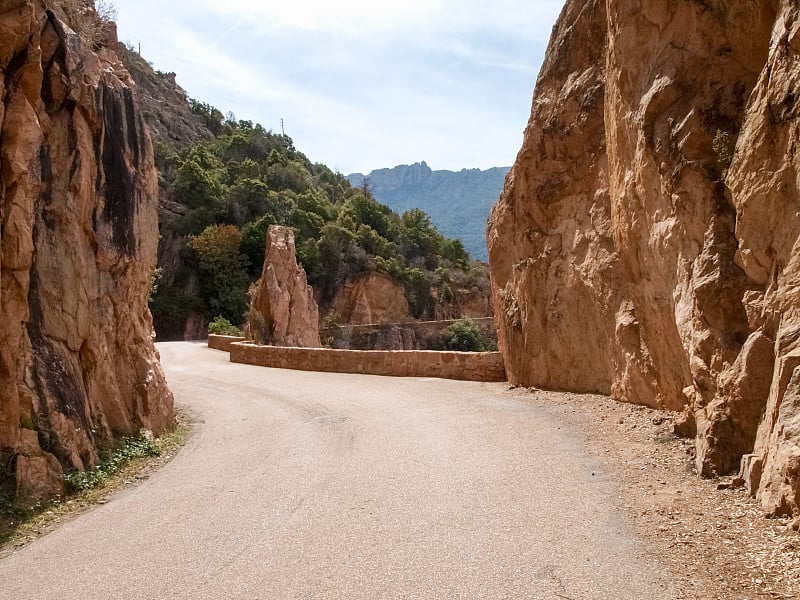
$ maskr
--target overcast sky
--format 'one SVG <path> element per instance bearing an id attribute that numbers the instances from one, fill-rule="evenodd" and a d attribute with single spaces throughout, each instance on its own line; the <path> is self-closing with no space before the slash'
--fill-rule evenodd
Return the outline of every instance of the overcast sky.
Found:
<path id="1" fill-rule="evenodd" d="M 142 55 L 158 69 L 177 73 L 177 81 L 191 96 L 279 133 L 284 118 L 286 132 L 309 158 L 346 174 L 426 160 L 433 169 L 485 168 L 511 165 L 522 142 L 522 133 L 530 113 L 533 88 L 552 27 L 564 0 L 407 0 L 400 2 L 305 0 L 113 0 L 118 12 L 119 39 L 142 47 Z"/>

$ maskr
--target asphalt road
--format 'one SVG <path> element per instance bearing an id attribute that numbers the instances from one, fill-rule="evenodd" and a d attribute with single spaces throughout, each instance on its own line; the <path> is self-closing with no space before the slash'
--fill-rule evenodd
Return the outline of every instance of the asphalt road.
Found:
<path id="1" fill-rule="evenodd" d="M 127 599 L 442 598 L 645 599 L 674 598 L 671 583 L 645 553 L 621 511 L 612 476 L 586 455 L 579 434 L 537 402 L 507 391 L 505 386 L 440 380 L 294 372 L 230 364 L 226 354 L 190 342 L 159 345 L 176 401 L 195 421 L 193 437 L 174 460 L 141 484 L 114 494 L 105 505 L 99 506 L 0 562 L 0 599 Z"/>

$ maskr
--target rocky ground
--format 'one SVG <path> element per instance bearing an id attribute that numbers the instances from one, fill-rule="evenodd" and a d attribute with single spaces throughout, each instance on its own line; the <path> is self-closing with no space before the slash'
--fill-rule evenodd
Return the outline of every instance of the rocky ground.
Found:
<path id="1" fill-rule="evenodd" d="M 781 598 L 800 598 L 800 536 L 793 530 L 790 520 L 766 519 L 760 506 L 741 489 L 723 489 L 730 480 L 703 480 L 697 477 L 694 467 L 694 441 L 679 439 L 671 432 L 676 414 L 619 403 L 602 396 L 554 393 L 520 388 L 518 394 L 530 394 L 551 403 L 554 411 L 580 426 L 587 436 L 588 449 L 618 474 L 621 497 L 637 531 L 649 544 L 656 558 L 673 573 L 686 600 Z"/>

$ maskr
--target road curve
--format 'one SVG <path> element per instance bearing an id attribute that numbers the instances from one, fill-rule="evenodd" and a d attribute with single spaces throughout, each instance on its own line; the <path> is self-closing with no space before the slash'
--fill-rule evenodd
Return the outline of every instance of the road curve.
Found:
<path id="1" fill-rule="evenodd" d="M 158 345 L 176 401 L 197 422 L 188 444 L 173 461 L 139 485 L 114 494 L 108 502 L 0 561 L 0 599 L 275 599 L 422 598 L 663 599 L 676 597 L 671 583 L 659 567 L 648 560 L 619 507 L 613 478 L 584 452 L 580 435 L 536 401 L 507 392 L 505 386 L 440 380 L 297 372 L 229 364 L 226 354 L 191 342 Z"/>

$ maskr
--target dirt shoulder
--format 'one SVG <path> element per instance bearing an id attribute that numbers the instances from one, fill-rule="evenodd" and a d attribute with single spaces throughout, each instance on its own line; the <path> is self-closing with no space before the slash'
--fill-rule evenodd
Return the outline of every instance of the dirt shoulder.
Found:
<path id="1" fill-rule="evenodd" d="M 620 497 L 638 533 L 648 542 L 654 557 L 673 573 L 685 599 L 715 599 L 800 598 L 800 536 L 792 530 L 788 520 L 767 519 L 756 501 L 748 497 L 743 489 L 717 489 L 725 480 L 701 480 L 694 469 L 694 441 L 679 439 L 672 433 L 676 414 L 619 403 L 602 396 L 554 393 L 535 390 L 515 390 L 520 394 L 528 394 L 552 406 L 552 410 L 582 429 L 588 441 L 588 450 L 619 475 Z"/>

